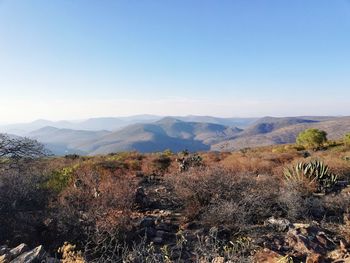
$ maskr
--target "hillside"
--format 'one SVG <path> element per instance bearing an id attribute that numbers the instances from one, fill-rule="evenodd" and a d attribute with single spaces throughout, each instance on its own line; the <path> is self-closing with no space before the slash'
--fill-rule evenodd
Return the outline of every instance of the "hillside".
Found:
<path id="1" fill-rule="evenodd" d="M 222 142 L 212 146 L 212 150 L 226 150 L 230 151 L 248 147 L 264 146 L 287 143 L 294 143 L 298 134 L 302 131 L 308 128 L 317 128 L 326 131 L 329 139 L 339 139 L 346 133 L 350 131 L 350 117 L 339 117 L 337 118 L 331 118 L 324 121 L 317 121 L 314 119 L 307 119 L 305 120 L 292 118 L 292 121 L 289 117 L 287 120 L 281 119 L 277 123 L 265 122 L 262 121 L 252 127 L 249 128 L 233 139 Z M 258 130 L 262 127 L 267 128 L 265 129 Z"/>
<path id="2" fill-rule="evenodd" d="M 328 139 L 339 139 L 346 133 L 350 131 L 350 117 L 286 117 L 282 118 L 266 117 L 257 120 L 249 119 L 250 125 L 244 129 L 216 123 L 204 122 L 184 121 L 184 119 L 190 120 L 194 119 L 223 122 L 220 118 L 200 116 L 187 116 L 180 119 L 172 117 L 166 117 L 152 122 L 136 123 L 114 131 L 100 130 L 93 131 L 51 127 L 47 126 L 25 134 L 25 136 L 36 139 L 43 143 L 55 154 L 60 155 L 70 153 L 75 153 L 93 155 L 124 151 L 156 152 L 168 149 L 177 152 L 186 149 L 193 151 L 205 151 L 209 150 L 224 151 L 230 151 L 243 148 L 288 143 L 294 143 L 299 132 L 312 127 L 324 130 L 328 133 Z M 86 126 L 81 123 L 79 127 L 107 127 L 116 119 L 104 118 L 98 118 L 85 121 Z M 128 119 L 128 121 L 140 121 L 144 118 L 152 118 L 149 116 Z"/>
<path id="3" fill-rule="evenodd" d="M 120 130 L 106 135 L 96 140 L 85 144 L 80 149 L 93 155 L 121 151 L 136 150 L 142 152 L 149 152 L 162 151 L 166 149 L 170 149 L 175 152 L 187 149 L 191 151 L 202 151 L 209 150 L 211 144 L 231 137 L 240 132 L 241 130 L 237 128 L 229 128 L 223 125 L 208 123 L 186 122 L 178 120 L 174 118 L 167 117 L 159 121 L 149 124 L 138 124 L 132 125 Z"/>

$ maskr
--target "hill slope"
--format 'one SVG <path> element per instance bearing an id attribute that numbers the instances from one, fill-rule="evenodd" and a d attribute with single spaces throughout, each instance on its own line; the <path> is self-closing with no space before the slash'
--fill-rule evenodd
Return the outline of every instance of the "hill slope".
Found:
<path id="1" fill-rule="evenodd" d="M 96 140 L 88 143 L 79 149 L 95 154 L 101 154 L 111 152 L 119 151 L 136 150 L 142 152 L 162 151 L 169 148 L 173 151 L 180 151 L 186 149 L 193 151 L 209 150 L 212 143 L 221 141 L 232 137 L 242 131 L 237 128 L 229 128 L 223 125 L 208 123 L 186 122 L 178 120 L 174 118 L 167 117 L 159 121 L 149 124 L 138 124 L 132 125 L 118 131 L 111 133 Z"/>
<path id="2" fill-rule="evenodd" d="M 294 143 L 299 132 L 312 127 L 324 130 L 328 133 L 328 139 L 338 139 L 350 130 L 350 117 L 290 117 L 280 118 L 266 117 L 255 121 L 249 126 L 243 129 L 215 123 L 183 121 L 172 117 L 166 117 L 160 120 L 149 123 L 139 123 L 130 125 L 115 131 L 96 131 L 65 129 L 60 129 L 53 127 L 45 127 L 27 134 L 26 136 L 36 139 L 45 144 L 54 154 L 78 153 L 91 155 L 133 150 L 144 152 L 154 152 L 169 149 L 176 152 L 186 149 L 193 151 L 220 150 L 230 151 L 243 148 L 288 143 Z M 96 125 L 96 127 L 103 127 L 110 124 L 114 119 L 102 118 L 88 120 L 89 125 Z M 211 119 L 211 117 L 202 117 L 194 116 L 189 118 Z M 140 121 L 136 118 L 132 121 Z"/>
<path id="3" fill-rule="evenodd" d="M 270 145 L 288 143 L 294 143 L 298 134 L 302 131 L 308 128 L 317 128 L 326 131 L 329 139 L 340 139 L 345 133 L 350 132 L 350 117 L 340 117 L 336 118 L 331 118 L 324 121 L 309 120 L 303 121 L 293 119 L 291 124 L 285 125 L 290 120 L 282 120 L 277 126 L 275 125 L 271 131 L 266 131 L 256 132 L 258 127 L 269 127 L 270 121 L 266 125 L 262 122 L 249 128 L 235 138 L 213 145 L 211 150 L 235 150 L 247 147 L 265 146 Z"/>

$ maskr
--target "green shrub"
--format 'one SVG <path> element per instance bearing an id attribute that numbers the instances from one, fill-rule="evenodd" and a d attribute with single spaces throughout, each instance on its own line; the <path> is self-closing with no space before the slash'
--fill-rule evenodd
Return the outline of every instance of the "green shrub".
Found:
<path id="1" fill-rule="evenodd" d="M 48 181 L 46 182 L 45 187 L 46 188 L 55 192 L 58 193 L 65 189 L 69 184 L 72 181 L 73 177 L 74 168 L 72 167 L 65 167 L 64 169 L 58 170 L 53 171 L 49 177 Z"/>
<path id="2" fill-rule="evenodd" d="M 324 145 L 325 142 L 327 142 L 327 133 L 324 131 L 312 128 L 308 129 L 307 129 L 299 134 L 297 138 L 297 144 L 310 148 L 318 148 Z"/>
<path id="3" fill-rule="evenodd" d="M 174 153 L 169 149 L 167 149 L 163 151 L 162 155 L 169 157 L 171 157 Z"/>

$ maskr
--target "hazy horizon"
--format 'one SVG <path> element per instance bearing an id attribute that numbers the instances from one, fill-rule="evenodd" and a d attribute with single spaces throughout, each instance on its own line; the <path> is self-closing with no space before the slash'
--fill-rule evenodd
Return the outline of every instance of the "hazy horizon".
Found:
<path id="1" fill-rule="evenodd" d="M 10 0 L 0 0 L 0 123 L 30 122 L 37 119 L 60 120 L 73 120 L 107 116 L 124 116 L 147 114 L 167 116 L 202 115 L 226 117 L 296 116 L 315 115 L 350 115 L 349 101 L 350 87 L 350 2 L 346 0 L 332 1 L 321 0 L 301 1 L 227 1 L 188 0 L 170 1 L 107 1 L 99 2 L 86 0 L 56 1 L 34 0 L 30 1 Z"/>
<path id="2" fill-rule="evenodd" d="M 124 118 L 145 117 L 145 121 L 146 119 L 148 124 L 147 116 L 151 118 L 152 117 L 156 117 L 161 119 L 169 117 L 172 118 L 198 117 L 208 117 L 228 119 L 232 118 L 233 119 L 249 119 L 274 118 L 287 118 L 310 117 L 335 117 L 339 118 L 344 117 L 350 117 L 350 115 L 272 115 L 252 116 L 248 116 L 244 117 L 240 116 L 229 116 L 207 115 L 195 115 L 191 114 L 187 115 L 165 115 L 143 114 L 134 114 L 136 115 L 104 116 L 92 116 L 87 118 L 77 119 L 46 119 L 40 118 L 27 121 L 11 122 L 0 122 L 0 125 L 4 126 L 11 125 L 31 123 L 43 121 L 56 122 L 64 122 L 66 121 L 72 123 L 78 123 L 93 119 L 114 118 L 119 118 L 123 119 Z"/>

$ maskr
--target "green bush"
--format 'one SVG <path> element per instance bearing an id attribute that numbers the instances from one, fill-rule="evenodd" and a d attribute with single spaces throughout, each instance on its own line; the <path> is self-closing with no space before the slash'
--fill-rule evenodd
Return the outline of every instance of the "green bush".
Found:
<path id="1" fill-rule="evenodd" d="M 327 142 L 327 133 L 324 131 L 312 128 L 308 129 L 307 129 L 299 134 L 297 138 L 297 144 L 304 146 L 308 148 L 318 148 L 324 145 L 325 142 Z"/>
<path id="2" fill-rule="evenodd" d="M 45 188 L 53 191 L 57 193 L 58 193 L 65 189 L 69 184 L 72 181 L 73 177 L 74 168 L 72 167 L 65 167 L 64 169 L 58 170 L 53 171 L 49 177 L 49 178 L 45 185 Z"/>

